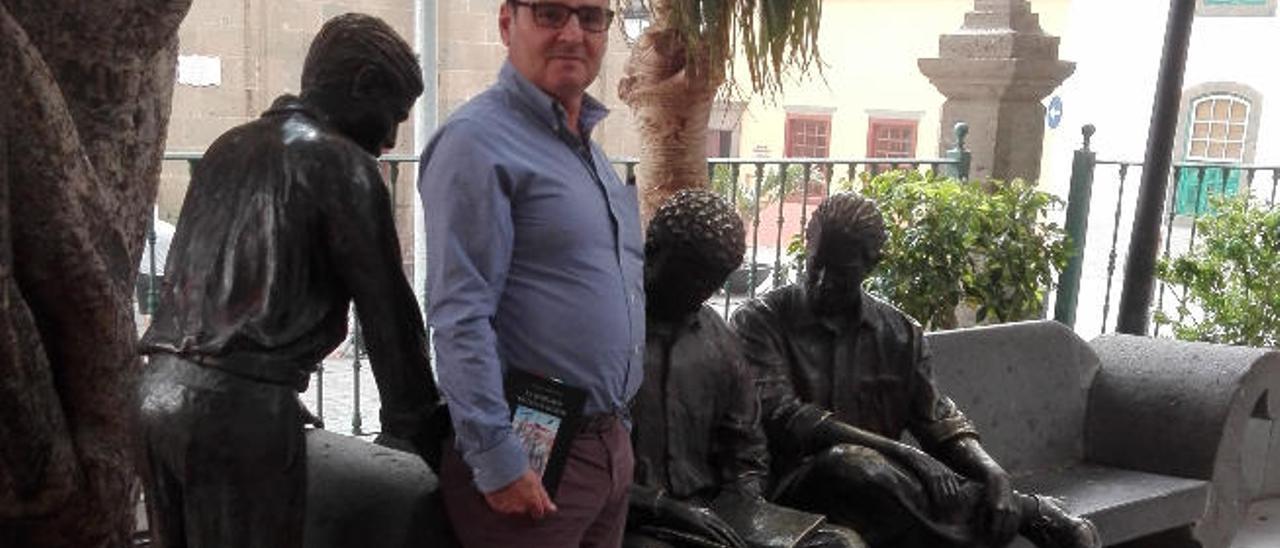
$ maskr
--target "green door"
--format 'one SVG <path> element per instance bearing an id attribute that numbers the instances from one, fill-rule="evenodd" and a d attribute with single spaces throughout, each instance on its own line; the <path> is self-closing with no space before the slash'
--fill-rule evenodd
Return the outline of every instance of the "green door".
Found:
<path id="1" fill-rule="evenodd" d="M 1233 196 L 1237 194 L 1241 186 L 1241 170 L 1230 166 L 1179 166 L 1176 196 L 1176 214 L 1181 215 L 1197 215 L 1210 211 L 1210 197 L 1220 195 Z"/>

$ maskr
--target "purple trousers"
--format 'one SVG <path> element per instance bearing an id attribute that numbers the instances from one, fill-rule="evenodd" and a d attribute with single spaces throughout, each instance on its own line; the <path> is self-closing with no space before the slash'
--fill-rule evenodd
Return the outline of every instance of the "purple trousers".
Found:
<path id="1" fill-rule="evenodd" d="M 559 509 L 556 513 L 539 520 L 524 516 L 507 516 L 493 511 L 473 483 L 471 471 L 454 448 L 451 440 L 445 442 L 440 474 L 440 487 L 448 515 L 458 539 L 464 548 L 570 548 L 616 548 L 621 546 L 628 506 L 628 490 L 632 480 L 634 463 L 628 431 L 618 419 L 614 418 L 583 428 L 573 440 L 554 502 Z"/>

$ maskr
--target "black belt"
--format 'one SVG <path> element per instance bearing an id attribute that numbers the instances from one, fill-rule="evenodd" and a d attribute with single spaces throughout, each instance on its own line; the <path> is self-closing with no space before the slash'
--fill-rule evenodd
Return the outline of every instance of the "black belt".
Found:
<path id="1" fill-rule="evenodd" d="M 582 417 L 579 424 L 578 433 L 602 433 L 607 431 L 622 420 L 620 416 L 617 412 L 607 412 L 603 413 L 586 414 Z"/>

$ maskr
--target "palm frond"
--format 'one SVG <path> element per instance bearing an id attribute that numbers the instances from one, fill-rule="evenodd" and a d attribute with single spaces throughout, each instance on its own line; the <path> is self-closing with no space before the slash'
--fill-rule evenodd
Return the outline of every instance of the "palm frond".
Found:
<path id="1" fill-rule="evenodd" d="M 652 15 L 654 27 L 660 29 L 673 29 L 683 37 L 690 70 L 696 72 L 705 71 L 712 76 L 733 76 L 736 62 L 745 62 L 752 92 L 774 95 L 782 91 L 784 74 L 791 69 L 803 73 L 815 67 L 821 72 L 822 64 L 818 49 L 818 38 L 823 0 L 641 0 Z M 630 0 L 618 0 L 625 5 Z"/>

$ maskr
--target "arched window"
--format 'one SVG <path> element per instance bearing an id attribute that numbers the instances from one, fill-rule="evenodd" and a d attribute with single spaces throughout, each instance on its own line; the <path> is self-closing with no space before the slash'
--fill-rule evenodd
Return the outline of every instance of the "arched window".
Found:
<path id="1" fill-rule="evenodd" d="M 1190 161 L 1241 163 L 1245 161 L 1245 145 L 1249 127 L 1249 113 L 1251 106 L 1249 101 L 1241 97 L 1229 94 L 1216 94 L 1199 97 L 1191 103 L 1191 127 L 1186 158 Z"/>
<path id="2" fill-rule="evenodd" d="M 1242 84 L 1226 82 L 1200 84 L 1184 91 L 1180 130 L 1180 153 L 1176 158 L 1182 166 L 1177 169 L 1177 185 L 1174 198 L 1175 211 L 1181 215 L 1196 215 L 1208 210 L 1211 197 L 1217 195 L 1235 195 L 1242 187 L 1242 170 L 1234 167 L 1253 162 L 1260 118 L 1261 95 L 1251 88 Z"/>

